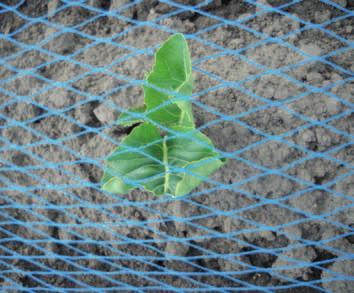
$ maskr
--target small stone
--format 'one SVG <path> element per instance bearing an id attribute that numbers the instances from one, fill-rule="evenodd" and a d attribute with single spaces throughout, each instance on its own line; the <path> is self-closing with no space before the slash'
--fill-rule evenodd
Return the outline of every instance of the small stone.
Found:
<path id="1" fill-rule="evenodd" d="M 110 9 L 111 10 L 116 10 L 123 6 L 124 5 L 128 4 L 131 1 L 127 0 L 111 0 Z"/>
<path id="2" fill-rule="evenodd" d="M 318 56 L 322 55 L 322 51 L 321 48 L 314 44 L 308 43 L 310 44 L 305 44 L 300 47 L 301 50 L 309 54 L 314 56 Z"/>
<path id="3" fill-rule="evenodd" d="M 150 9 L 149 13 L 147 17 L 147 20 L 150 21 L 156 19 L 158 17 L 158 13 L 153 9 Z"/>
<path id="4" fill-rule="evenodd" d="M 308 129 L 307 129 L 302 133 L 301 138 L 301 140 L 306 143 L 313 142 L 317 139 L 316 138 L 313 132 L 314 131 L 312 131 Z"/>
<path id="5" fill-rule="evenodd" d="M 117 118 L 117 113 L 113 109 L 102 103 L 93 111 L 96 117 L 101 123 L 106 124 L 113 123 Z"/>
<path id="6" fill-rule="evenodd" d="M 169 256 L 185 256 L 187 253 L 189 249 L 189 247 L 181 242 L 168 242 L 165 249 L 166 257 L 169 258 Z"/>
<path id="7" fill-rule="evenodd" d="M 311 72 L 307 74 L 307 77 L 306 75 L 308 81 L 312 83 L 319 83 L 323 81 L 323 77 L 320 73 L 316 72 Z"/>
<path id="8" fill-rule="evenodd" d="M 52 0 L 54 1 L 49 1 L 48 6 L 48 15 L 49 17 L 53 16 L 56 12 L 56 11 L 60 6 L 60 1 L 58 0 Z"/>
<path id="9" fill-rule="evenodd" d="M 326 11 L 317 11 L 316 10 L 315 15 L 314 17 L 316 22 L 318 23 L 322 23 L 327 21 L 330 20 L 331 16 L 331 12 L 328 10 L 324 10 Z"/>
<path id="10" fill-rule="evenodd" d="M 260 231 L 259 234 L 261 237 L 265 239 L 270 241 L 274 241 L 276 237 L 275 236 L 273 233 L 273 232 L 265 230 L 264 231 Z"/>
<path id="11" fill-rule="evenodd" d="M 154 9 L 157 12 L 155 13 L 161 14 L 165 14 L 171 11 L 171 6 L 165 3 L 160 3 L 162 2 L 158 3 Z"/>
<path id="12" fill-rule="evenodd" d="M 232 48 L 236 49 L 240 47 L 240 44 L 244 43 L 243 42 L 242 40 L 237 38 L 238 39 L 232 39 L 229 43 L 229 47 Z"/>

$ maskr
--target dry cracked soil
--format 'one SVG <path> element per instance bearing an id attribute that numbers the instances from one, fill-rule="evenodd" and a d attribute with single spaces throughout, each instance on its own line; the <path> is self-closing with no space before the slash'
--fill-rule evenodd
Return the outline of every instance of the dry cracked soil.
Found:
<path id="1" fill-rule="evenodd" d="M 81 290 L 88 293 L 91 289 L 131 292 L 149 287 L 154 292 L 192 291 L 231 292 L 239 291 L 256 292 L 271 290 L 283 292 L 352 292 L 353 268 L 353 218 L 353 125 L 354 84 L 351 78 L 354 70 L 352 41 L 354 25 L 353 16 L 347 16 L 354 8 L 353 0 L 320 1 L 316 0 L 293 1 L 281 0 L 235 1 L 229 0 L 204 1 L 192 0 L 165 1 L 93 0 L 84 1 L 2 0 L 0 8 L 0 206 L 0 284 L 6 292 L 27 292 L 36 287 L 38 292 Z M 193 60 L 195 78 L 194 111 L 198 125 L 215 143 L 218 148 L 234 156 L 192 195 L 178 199 L 160 198 L 136 189 L 127 195 L 113 195 L 101 192 L 99 186 L 104 158 L 130 130 L 113 124 L 121 110 L 142 103 L 142 88 L 133 81 L 142 80 L 153 64 L 153 51 L 173 32 L 186 33 Z"/>

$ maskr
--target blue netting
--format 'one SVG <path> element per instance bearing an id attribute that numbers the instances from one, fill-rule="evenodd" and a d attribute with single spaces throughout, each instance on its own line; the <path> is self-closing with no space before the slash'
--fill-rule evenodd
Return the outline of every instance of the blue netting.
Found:
<path id="1" fill-rule="evenodd" d="M 353 81 L 352 60 L 353 44 L 349 27 L 353 22 L 353 5 L 348 1 L 267 1 L 83 1 L 1 1 L 0 6 L 0 131 L 0 197 L 1 203 L 0 250 L 1 284 L 4 292 L 145 291 L 192 291 L 211 292 L 288 290 L 296 288 L 327 292 L 334 290 L 347 291 L 353 280 L 353 184 L 352 145 L 353 99 L 350 90 Z M 229 163 L 192 193 L 181 198 L 155 197 L 138 190 L 128 195 L 114 195 L 101 191 L 99 181 L 104 165 L 104 159 L 119 141 L 124 130 L 114 125 L 115 114 L 128 111 L 127 104 L 120 102 L 129 98 L 137 105 L 142 96 L 138 89 L 143 85 L 144 61 L 152 60 L 154 51 L 166 37 L 181 30 L 191 45 L 194 74 L 204 79 L 190 97 L 177 97 L 191 100 L 200 120 L 198 129 L 209 134 L 216 144 L 221 155 L 229 159 Z M 329 49 L 313 53 L 293 40 L 309 32 L 312 39 L 324 39 Z M 247 97 L 247 107 L 235 112 L 227 112 L 226 92 L 231 89 Z M 279 24 L 280 34 L 261 26 L 264 16 L 287 21 Z M 285 50 L 295 61 L 277 63 L 277 47 Z M 226 26 L 238 31 L 220 44 L 219 34 Z M 315 130 L 318 137 L 306 144 L 297 137 Z M 86 53 L 106 45 L 105 57 L 92 55 L 85 60 Z M 277 116 L 290 118 L 279 123 L 288 127 L 267 128 Z M 312 65 L 317 73 L 312 80 L 302 78 L 298 71 L 311 72 Z M 229 60 L 236 60 L 238 65 L 226 74 L 222 70 Z M 202 97 L 214 94 L 220 101 L 219 108 Z M 222 131 L 228 124 L 237 129 L 227 137 Z M 289 89 L 287 97 L 275 98 L 275 91 Z M 205 22 L 188 31 L 188 24 L 199 19 Z M 336 78 L 318 81 L 318 75 L 330 73 Z M 240 135 L 235 141 L 244 141 L 243 134 L 252 138 L 234 146 L 232 136 Z M 316 112 L 324 103 L 327 107 L 322 118 Z M 146 38 L 143 48 L 134 46 L 140 38 Z M 253 86 L 265 77 L 273 77 L 263 85 Z M 274 55 L 260 53 L 263 48 L 272 48 Z M 233 47 L 231 43 L 235 38 L 242 44 Z M 275 163 L 278 150 L 283 162 Z M 240 68 L 247 71 L 243 74 L 233 76 Z M 271 95 L 266 94 L 266 88 L 275 89 Z M 34 26 L 39 37 L 30 33 Z M 231 11 L 219 12 L 224 6 Z M 200 48 L 204 53 L 193 55 Z M 138 77 L 131 69 L 137 67 Z M 293 93 L 291 87 L 302 89 Z M 340 109 L 332 112 L 333 104 Z"/>

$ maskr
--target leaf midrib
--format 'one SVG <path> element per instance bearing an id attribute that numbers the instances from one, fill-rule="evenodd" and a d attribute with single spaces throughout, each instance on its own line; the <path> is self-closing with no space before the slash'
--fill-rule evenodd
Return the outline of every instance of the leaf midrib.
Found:
<path id="1" fill-rule="evenodd" d="M 167 141 L 167 136 L 164 136 L 163 141 L 163 160 L 165 171 L 164 193 L 168 192 L 169 184 L 169 180 L 170 172 L 169 174 L 168 155 L 168 151 L 167 144 L 166 139 Z"/>

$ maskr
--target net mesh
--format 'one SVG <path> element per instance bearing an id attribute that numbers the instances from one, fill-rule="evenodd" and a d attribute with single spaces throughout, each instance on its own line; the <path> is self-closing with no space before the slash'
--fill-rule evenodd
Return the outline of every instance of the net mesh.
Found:
<path id="1" fill-rule="evenodd" d="M 92 291 L 213 292 L 248 291 L 263 292 L 305 290 L 300 292 L 349 292 L 354 281 L 353 262 L 353 63 L 353 3 L 349 1 L 266 0 L 222 1 L 97 1 L 0 1 L 0 219 L 0 281 L 4 292 L 88 292 Z M 163 41 L 176 32 L 184 33 L 190 46 L 196 87 L 191 98 L 198 128 L 215 142 L 217 150 L 230 161 L 191 193 L 180 198 L 156 197 L 138 189 L 124 195 L 103 192 L 99 183 L 106 157 L 129 131 L 115 124 L 117 115 L 142 102 L 143 75 L 151 69 L 154 53 Z"/>

